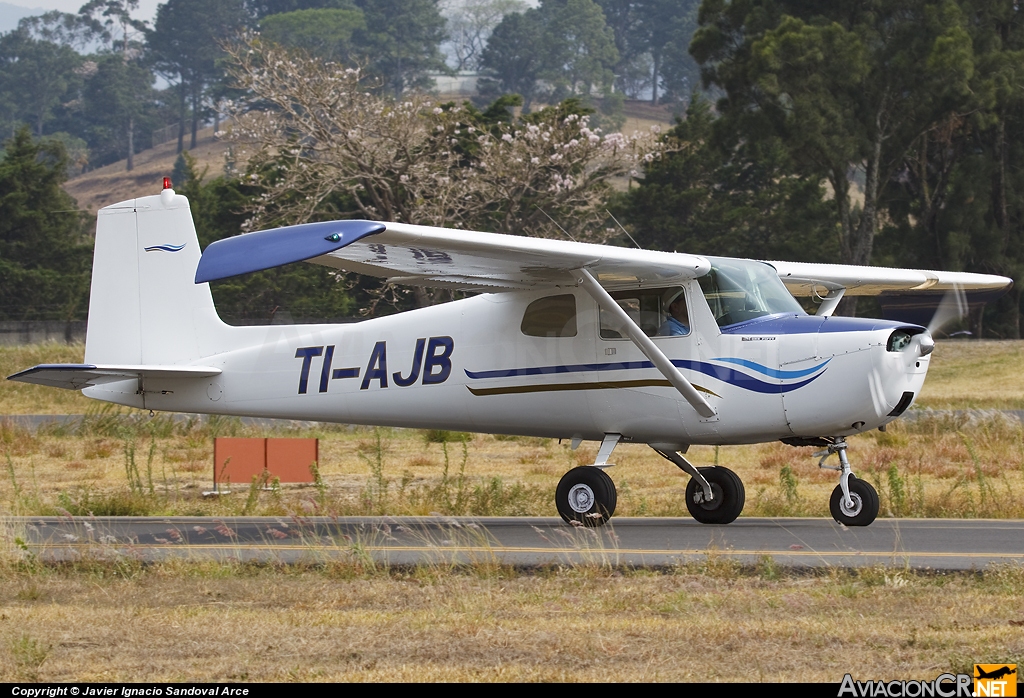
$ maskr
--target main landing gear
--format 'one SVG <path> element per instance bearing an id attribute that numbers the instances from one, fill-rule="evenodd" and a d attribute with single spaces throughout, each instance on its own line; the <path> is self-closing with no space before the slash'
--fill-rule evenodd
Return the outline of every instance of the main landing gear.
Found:
<path id="1" fill-rule="evenodd" d="M 607 522 L 614 513 L 617 501 L 617 493 L 613 482 L 603 469 L 610 466 L 608 459 L 621 438 L 621 434 L 606 434 L 593 465 L 582 466 L 572 469 L 562 477 L 556 489 L 556 508 L 565 522 L 575 526 L 597 527 Z M 580 441 L 573 439 L 573 450 L 579 445 Z"/>
<path id="2" fill-rule="evenodd" d="M 605 524 L 614 513 L 617 501 L 615 485 L 602 468 L 609 467 L 608 459 L 621 437 L 617 434 L 606 434 L 594 464 L 575 468 L 564 475 L 559 482 L 555 496 L 557 511 L 567 523 L 577 526 L 595 527 Z M 720 466 L 695 468 L 678 451 L 678 445 L 666 444 L 650 444 L 655 451 L 691 476 L 686 486 L 685 499 L 688 511 L 698 522 L 709 524 L 727 524 L 733 522 L 742 512 L 745 501 L 745 490 L 741 480 L 733 471 Z"/>
<path id="3" fill-rule="evenodd" d="M 688 511 L 698 522 L 708 524 L 727 524 L 733 522 L 742 512 L 745 502 L 745 489 L 739 477 L 730 469 L 719 466 L 695 468 L 675 449 L 667 445 L 659 444 L 650 444 L 653 450 L 691 476 L 686 486 L 685 500 Z"/>
<path id="4" fill-rule="evenodd" d="M 877 516 L 880 504 L 876 490 L 867 482 L 856 478 L 852 473 L 846 453 L 847 445 L 843 437 L 838 437 L 831 443 L 827 443 L 825 449 L 813 455 L 820 458 L 818 467 L 840 471 L 840 484 L 834 489 L 830 498 L 830 512 L 836 521 L 847 526 L 866 526 L 872 523 Z M 834 453 L 838 454 L 840 464 L 836 466 L 826 465 L 825 460 Z"/>

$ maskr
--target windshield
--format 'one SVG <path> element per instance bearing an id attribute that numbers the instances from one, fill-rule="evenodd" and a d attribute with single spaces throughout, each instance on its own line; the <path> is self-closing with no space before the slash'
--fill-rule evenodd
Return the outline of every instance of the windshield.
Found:
<path id="1" fill-rule="evenodd" d="M 721 327 L 776 313 L 788 313 L 805 314 L 799 303 L 788 291 L 773 268 L 766 263 L 737 259 L 707 257 L 712 266 L 710 272 L 699 279 L 699 283 L 717 323 Z"/>

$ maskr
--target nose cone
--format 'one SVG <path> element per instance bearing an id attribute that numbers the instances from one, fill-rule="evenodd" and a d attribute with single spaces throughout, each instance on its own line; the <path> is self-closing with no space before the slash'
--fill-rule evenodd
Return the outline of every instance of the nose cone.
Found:
<path id="1" fill-rule="evenodd" d="M 918 355 L 922 357 L 929 355 L 934 350 L 935 344 L 934 340 L 930 332 L 926 331 L 914 337 L 916 342 Z"/>

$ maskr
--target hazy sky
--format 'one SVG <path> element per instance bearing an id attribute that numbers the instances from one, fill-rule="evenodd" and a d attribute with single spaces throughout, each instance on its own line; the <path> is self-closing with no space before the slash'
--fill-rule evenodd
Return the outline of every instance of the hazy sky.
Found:
<path id="1" fill-rule="evenodd" d="M 31 8 L 38 8 L 42 10 L 59 10 L 64 12 L 75 13 L 87 0 L 4 0 L 10 4 Z M 136 15 L 139 19 L 152 20 L 155 15 L 157 7 L 162 0 L 140 0 L 138 13 Z"/>

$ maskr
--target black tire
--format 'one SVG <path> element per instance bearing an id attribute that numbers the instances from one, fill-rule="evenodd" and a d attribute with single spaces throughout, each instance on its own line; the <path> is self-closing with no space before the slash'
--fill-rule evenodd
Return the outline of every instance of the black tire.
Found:
<path id="1" fill-rule="evenodd" d="M 745 502 L 745 489 L 739 477 L 730 469 L 719 466 L 698 468 L 698 470 L 710 483 L 714 497 L 711 502 L 705 502 L 703 489 L 695 478 L 691 477 L 686 487 L 686 506 L 692 517 L 700 523 L 709 524 L 728 524 L 734 521 L 742 512 Z"/>
<path id="2" fill-rule="evenodd" d="M 858 479 L 851 475 L 848 481 L 851 498 L 854 503 L 854 508 L 848 511 L 844 504 L 842 488 L 838 484 L 834 489 L 830 499 L 830 512 L 836 521 L 847 526 L 866 526 L 871 524 L 877 516 L 880 504 L 876 490 L 868 482 Z"/>
<path id="3" fill-rule="evenodd" d="M 566 523 L 591 527 L 601 526 L 609 520 L 614 513 L 617 501 L 617 494 L 613 481 L 602 469 L 594 466 L 581 466 L 571 470 L 562 477 L 556 489 L 555 500 L 558 512 Z"/>

